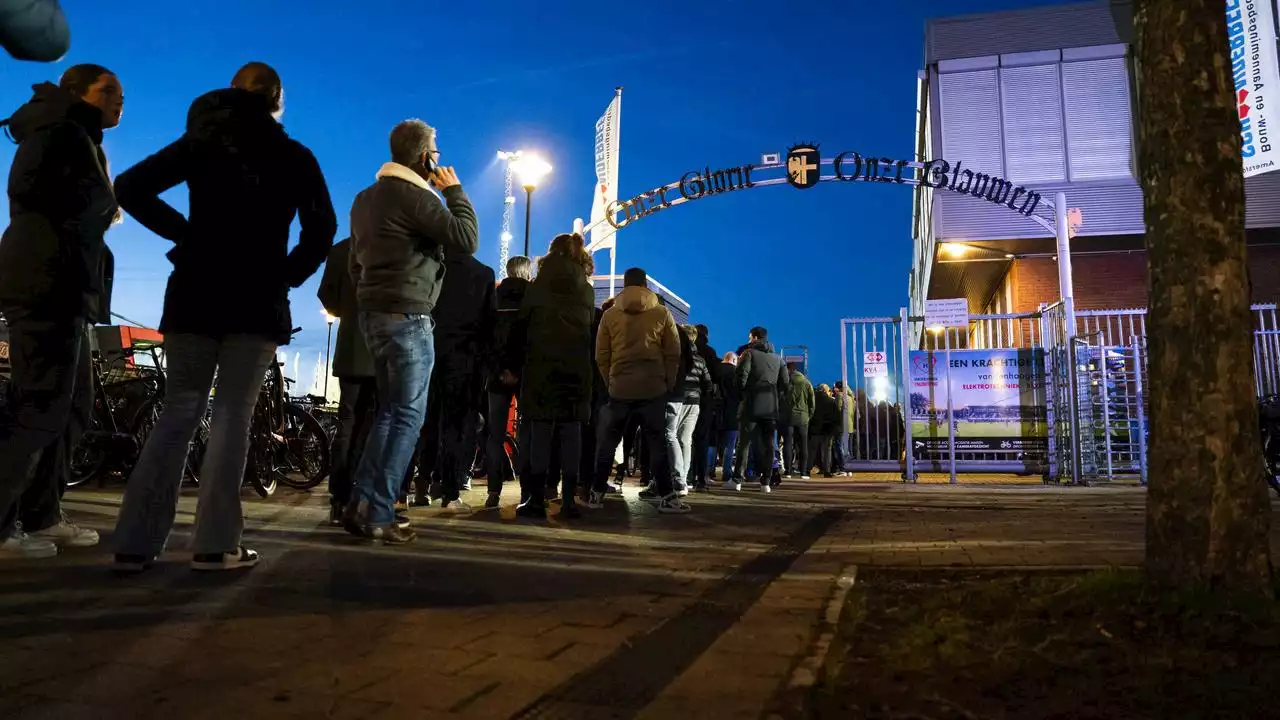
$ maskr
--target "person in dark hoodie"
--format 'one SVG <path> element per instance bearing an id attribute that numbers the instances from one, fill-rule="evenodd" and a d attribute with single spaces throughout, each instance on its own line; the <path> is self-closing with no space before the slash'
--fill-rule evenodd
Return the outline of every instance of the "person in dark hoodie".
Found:
<path id="1" fill-rule="evenodd" d="M 268 364 L 275 361 L 277 346 L 288 342 L 292 333 L 288 294 L 314 274 L 329 254 L 337 224 L 323 175 L 310 151 L 287 135 L 277 119 L 282 110 L 283 89 L 276 71 L 262 63 L 249 63 L 236 72 L 231 88 L 209 92 L 192 102 L 183 136 L 121 175 L 115 184 L 121 206 L 144 226 L 175 245 L 166 255 L 174 265 L 166 289 L 160 330 L 165 336 L 168 372 L 165 407 L 129 479 L 115 533 L 117 570 L 128 572 L 145 569 L 161 551 L 172 526 L 188 445 L 207 406 L 216 372 L 217 390 L 207 452 L 201 470 L 191 567 L 196 570 L 224 570 L 255 566 L 259 554 L 240 545 L 243 526 L 240 493 L 249 447 L 249 427 Z M 165 202 L 160 195 L 184 181 L 188 186 L 189 212 L 187 218 Z M 297 245 L 290 251 L 290 226 L 297 215 L 302 227 Z"/>
<path id="2" fill-rule="evenodd" d="M 341 512 L 350 499 L 352 479 L 377 407 L 377 392 L 372 359 L 359 327 L 355 288 L 348 269 L 350 242 L 349 237 L 334 245 L 329 254 L 317 294 L 326 311 L 339 320 L 337 340 L 333 356 L 333 374 L 339 380 L 340 392 L 338 429 L 333 440 L 329 481 L 331 511 L 330 525 L 341 525 Z"/>
<path id="3" fill-rule="evenodd" d="M 378 170 L 375 183 L 359 193 L 351 207 L 352 252 L 349 266 L 356 285 L 363 334 L 374 358 L 380 407 L 358 470 L 352 500 L 344 514 L 344 527 L 354 535 L 388 544 L 405 544 L 417 537 L 412 530 L 395 524 L 395 503 L 416 448 L 427 409 L 430 379 L 435 363 L 434 320 L 431 313 L 437 303 L 445 275 L 445 249 L 474 255 L 479 245 L 475 212 L 453 168 L 440 166 L 435 130 L 419 119 L 400 122 L 390 133 L 390 160 Z"/>
<path id="4" fill-rule="evenodd" d="M 520 468 L 513 468 L 505 447 L 511 404 L 519 390 L 518 382 L 509 384 L 502 379 L 502 363 L 491 359 L 488 365 L 487 391 L 488 401 L 486 420 L 488 424 L 488 432 L 486 453 L 488 494 L 485 505 L 487 509 L 499 508 L 503 482 L 508 478 L 519 472 Z M 496 288 L 496 315 L 491 346 L 496 353 L 505 350 L 532 279 L 532 263 L 528 257 L 516 256 L 509 259 L 506 266 L 506 276 Z"/>
<path id="5" fill-rule="evenodd" d="M 713 383 L 705 362 L 695 346 L 699 330 L 692 325 L 681 326 L 682 363 L 684 374 L 679 382 L 674 396 L 679 407 L 676 424 L 676 443 L 673 455 L 673 483 L 678 493 L 686 496 L 689 490 L 690 474 L 695 446 L 693 436 L 700 417 L 702 397 L 712 395 Z"/>
<path id="6" fill-rule="evenodd" d="M 14 59 L 43 62 L 54 62 L 64 56 L 70 48 L 70 32 L 66 17 L 57 0 L 0 0 L 0 44 Z"/>
<path id="7" fill-rule="evenodd" d="M 776 439 L 781 399 L 786 397 L 789 386 L 789 375 L 780 358 L 769 343 L 767 329 L 755 326 L 750 332 L 748 344 L 740 354 L 736 375 L 742 394 L 742 430 L 746 438 L 746 452 L 753 452 L 754 465 L 760 479 L 761 491 L 768 493 L 778 482 L 778 472 L 773 462 L 776 454 Z"/>
<path id="8" fill-rule="evenodd" d="M 503 371 L 509 380 L 516 375 L 521 381 L 519 402 L 522 421 L 520 447 L 528 456 L 527 473 L 521 473 L 523 502 L 516 511 L 520 517 L 546 518 L 545 499 L 553 455 L 558 456 L 558 466 L 563 475 L 562 516 L 571 518 L 580 515 L 576 505 L 576 487 L 581 465 L 581 432 L 590 418 L 594 376 L 591 361 L 591 332 L 594 319 L 594 292 L 589 279 L 594 265 L 580 234 L 560 234 L 553 239 L 547 254 L 539 260 L 538 272 L 525 297 L 517 324 L 508 340 L 503 359 Z"/>
<path id="9" fill-rule="evenodd" d="M 0 241 L 0 308 L 8 324 L 11 368 L 9 413 L 0 426 L 0 557 L 47 557 L 57 553 L 57 547 L 90 546 L 98 543 L 98 533 L 73 525 L 61 511 L 60 495 L 69 474 L 72 443 L 92 405 L 87 324 L 105 321 L 109 303 L 111 258 L 103 237 L 119 213 L 101 146 L 103 131 L 119 124 L 123 106 L 122 88 L 115 75 L 99 65 L 78 65 L 68 69 L 57 84 L 45 83 L 35 86 L 33 97 L 2 124 L 18 146 L 8 180 L 10 222 Z"/>
<path id="10" fill-rule="evenodd" d="M 706 491 L 708 482 L 714 479 L 714 458 L 709 459 L 709 451 L 714 445 L 713 440 L 718 434 L 720 415 L 718 406 L 722 401 L 720 390 L 720 380 L 721 360 L 717 353 L 709 344 L 709 330 L 705 324 L 697 324 L 697 332 L 696 351 L 703 361 L 713 385 L 713 390 L 709 393 L 703 393 L 700 399 L 700 411 L 693 438 L 694 446 L 690 467 L 689 480 L 693 485 L 695 491 Z"/>
<path id="11" fill-rule="evenodd" d="M 421 436 L 418 476 L 415 486 L 415 505 L 428 505 L 431 499 L 440 499 L 443 508 L 451 508 L 456 512 L 470 512 L 471 507 L 459 499 L 475 454 L 476 420 L 484 391 L 485 372 L 482 362 L 490 353 L 496 309 L 494 272 L 469 253 L 448 246 L 445 250 L 445 277 L 436 305 L 432 310 L 437 361 L 430 380 L 428 409 Z"/>

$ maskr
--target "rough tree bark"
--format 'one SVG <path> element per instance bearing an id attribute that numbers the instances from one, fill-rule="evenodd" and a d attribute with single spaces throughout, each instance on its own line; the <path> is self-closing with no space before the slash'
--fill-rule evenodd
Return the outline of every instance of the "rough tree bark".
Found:
<path id="1" fill-rule="evenodd" d="M 1150 285 L 1149 329 L 1150 485 L 1147 501 L 1146 568 L 1150 580 L 1167 587 L 1209 586 L 1231 591 L 1264 592 L 1270 585 L 1269 531 L 1270 509 L 1263 474 L 1255 392 L 1244 223 L 1245 206 L 1239 118 L 1229 52 L 1224 0 L 1135 0 L 1138 159 L 1143 192 Z"/>

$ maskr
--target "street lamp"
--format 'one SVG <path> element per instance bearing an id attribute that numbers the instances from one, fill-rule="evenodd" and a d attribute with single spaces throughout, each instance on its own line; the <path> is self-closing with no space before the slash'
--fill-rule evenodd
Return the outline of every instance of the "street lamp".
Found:
<path id="1" fill-rule="evenodd" d="M 328 333 L 326 346 L 324 388 L 323 393 L 327 404 L 328 401 L 328 380 L 331 373 L 331 368 L 330 359 L 333 325 L 337 319 L 334 315 L 329 314 L 327 310 L 322 309 L 322 313 L 326 321 L 328 328 Z"/>
<path id="2" fill-rule="evenodd" d="M 523 153 L 512 162 L 513 168 L 526 192 L 526 217 L 524 251 L 524 256 L 529 258 L 531 208 L 532 194 L 538 184 L 552 169 L 551 165 L 535 155 Z"/>

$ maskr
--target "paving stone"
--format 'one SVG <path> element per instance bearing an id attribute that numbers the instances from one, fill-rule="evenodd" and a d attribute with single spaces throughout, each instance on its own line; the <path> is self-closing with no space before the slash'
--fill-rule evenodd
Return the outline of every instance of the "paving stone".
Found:
<path id="1" fill-rule="evenodd" d="M 821 508 L 850 508 L 677 677 L 665 680 L 642 718 L 756 718 L 808 647 L 835 577 L 848 565 L 920 566 L 1134 564 L 1142 561 L 1145 495 L 1141 489 L 906 485 L 884 478 L 789 483 L 772 495 L 715 493 L 696 498 L 696 512 L 688 518 L 658 517 L 627 484 L 626 498 L 567 526 L 437 516 L 437 511 L 421 511 L 421 541 L 400 549 L 362 545 L 324 526 L 324 496 L 283 490 L 268 501 L 247 501 L 248 534 L 267 559 L 252 574 L 196 578 L 184 567 L 194 496 L 183 493 L 172 551 L 154 571 L 123 582 L 110 577 L 103 553 L 66 553 L 45 563 L 6 567 L 0 604 L 0 717 L 96 718 L 393 718 L 507 718 L 601 668 L 672 627 L 683 613 L 743 612 L 724 591 L 740 568 L 791 535 Z M 119 490 L 73 489 L 67 507 L 83 524 L 110 534 Z M 590 720 L 636 716 L 637 709 L 565 695 L 555 706 L 559 716 Z M 508 483 L 503 498 L 514 504 L 519 488 Z M 467 501 L 483 503 L 480 485 Z"/>

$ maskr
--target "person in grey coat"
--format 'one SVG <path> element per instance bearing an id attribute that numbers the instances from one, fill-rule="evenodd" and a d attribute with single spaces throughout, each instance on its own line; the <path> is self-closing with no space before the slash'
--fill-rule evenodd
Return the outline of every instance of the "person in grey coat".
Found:
<path id="1" fill-rule="evenodd" d="M 359 327 L 355 287 L 348 269 L 350 242 L 349 237 L 334 245 L 330 251 L 317 295 L 328 314 L 339 321 L 332 371 L 340 385 L 339 426 L 333 441 L 329 482 L 331 508 L 330 525 L 341 525 L 342 510 L 350 500 L 352 477 L 361 455 L 377 406 L 377 392 L 372 358 Z"/>
<path id="2" fill-rule="evenodd" d="M 0 0 L 0 44 L 14 59 L 43 62 L 53 62 L 62 58 L 70 49 L 70 31 L 66 17 L 57 0 Z"/>

